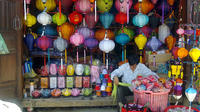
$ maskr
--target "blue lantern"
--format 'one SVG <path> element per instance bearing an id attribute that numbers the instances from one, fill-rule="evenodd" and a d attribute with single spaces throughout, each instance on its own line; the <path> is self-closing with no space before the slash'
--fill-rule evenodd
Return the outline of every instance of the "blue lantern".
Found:
<path id="1" fill-rule="evenodd" d="M 115 41 L 119 44 L 123 46 L 129 42 L 130 40 L 129 36 L 128 35 L 124 33 L 120 33 L 119 35 L 115 37 Z M 122 54 L 122 60 L 123 62 L 125 57 L 124 54 L 124 49 L 123 47 Z"/>
<path id="2" fill-rule="evenodd" d="M 138 13 L 137 15 L 133 17 L 132 21 L 135 26 L 142 27 L 146 25 L 149 21 L 149 17 L 148 16 L 141 13 Z"/>
<path id="3" fill-rule="evenodd" d="M 51 36 L 57 36 L 58 35 L 57 30 L 56 28 L 50 25 L 45 25 L 47 26 L 41 26 L 37 29 L 37 33 L 41 35 L 44 30 L 45 32 L 44 31 L 45 35 L 51 38 Z"/>
<path id="4" fill-rule="evenodd" d="M 31 51 L 32 51 L 34 43 L 35 40 L 33 35 L 31 34 L 27 34 L 25 38 L 24 39 L 25 44 L 30 52 Z"/>
<path id="5" fill-rule="evenodd" d="M 153 53 L 154 52 L 162 45 L 162 43 L 158 38 L 157 40 L 156 36 L 154 36 L 147 42 L 147 46 L 152 49 Z"/>
<path id="6" fill-rule="evenodd" d="M 90 49 L 95 48 L 98 44 L 98 40 L 97 40 L 94 38 L 87 38 L 86 40 L 85 38 L 84 45 Z"/>
<path id="7" fill-rule="evenodd" d="M 100 15 L 100 20 L 105 29 L 108 29 L 110 25 L 114 19 L 114 18 L 113 14 L 106 12 Z"/>

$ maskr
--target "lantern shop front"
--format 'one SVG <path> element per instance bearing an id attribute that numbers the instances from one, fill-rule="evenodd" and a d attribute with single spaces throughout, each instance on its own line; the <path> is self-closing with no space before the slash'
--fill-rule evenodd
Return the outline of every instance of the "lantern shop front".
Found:
<path id="1" fill-rule="evenodd" d="M 0 50 L 0 74 L 2 87 L 6 88 L 12 86 L 14 96 L 20 98 L 21 106 L 29 112 L 34 111 L 34 108 L 42 107 L 46 108 L 55 107 L 115 107 L 115 111 L 130 112 L 134 111 L 143 112 L 150 110 L 154 112 L 158 112 L 191 111 L 196 111 L 200 102 L 200 71 L 199 60 L 200 55 L 199 34 L 199 21 L 197 20 L 199 12 L 196 8 L 200 5 L 197 0 L 192 1 L 188 0 L 87 0 L 34 0 L 10 1 L 2 0 L 0 5 L 10 12 L 10 16 L 2 10 L 3 21 L 0 24 L 0 43 L 2 43 Z M 126 101 L 120 105 L 120 87 L 128 88 L 132 93 Z M 0 90 L 4 99 L 5 97 L 9 90 Z M 123 80 L 116 81 L 120 76 Z M 136 60 L 133 64 L 131 59 Z M 133 70 L 132 65 L 136 66 Z M 189 12 L 185 9 L 191 9 Z M 8 5 L 9 3 L 14 5 Z"/>

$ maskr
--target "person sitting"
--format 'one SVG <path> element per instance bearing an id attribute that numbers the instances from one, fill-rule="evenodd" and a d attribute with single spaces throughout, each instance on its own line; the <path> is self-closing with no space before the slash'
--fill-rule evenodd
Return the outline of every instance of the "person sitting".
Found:
<path id="1" fill-rule="evenodd" d="M 132 80 L 136 79 L 138 75 L 145 77 L 149 76 L 150 75 L 156 75 L 154 76 L 158 77 L 158 75 L 150 70 L 150 69 L 143 64 L 141 63 L 139 63 L 139 57 L 136 55 L 129 55 L 127 58 L 128 60 L 129 61 L 121 65 L 111 73 L 111 80 L 115 81 L 114 82 L 114 84 L 118 85 L 119 84 L 119 80 L 120 78 L 122 82 L 125 83 L 131 84 Z M 133 91 L 131 87 L 124 87 L 120 86 L 119 85 L 117 94 L 118 104 L 121 108 L 122 106 L 122 105 L 126 104 L 126 98 L 124 97 L 132 95 L 133 97 Z"/>

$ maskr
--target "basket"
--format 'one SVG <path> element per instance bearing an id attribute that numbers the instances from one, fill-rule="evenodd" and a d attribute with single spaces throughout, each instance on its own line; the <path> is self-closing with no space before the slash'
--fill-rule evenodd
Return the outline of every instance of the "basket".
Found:
<path id="1" fill-rule="evenodd" d="M 136 110 L 131 111 L 127 111 L 126 109 L 127 108 L 123 106 L 121 109 L 121 112 L 147 112 L 147 108 L 146 108 L 142 111 L 134 111 Z M 128 105 L 133 105 L 133 103 L 129 103 Z M 142 105 L 138 105 L 141 107 L 142 107 Z M 127 106 L 126 103 L 125 106 Z"/>
<path id="2" fill-rule="evenodd" d="M 135 89 L 133 90 L 134 94 L 134 101 L 137 102 L 138 100 L 138 104 L 143 105 L 147 104 L 148 102 L 149 104 L 149 108 L 154 112 L 162 112 L 166 109 L 164 108 L 167 108 L 168 99 L 168 95 L 170 91 L 171 90 L 169 90 L 165 92 L 154 93 L 151 91 L 139 91 Z"/>
<path id="3" fill-rule="evenodd" d="M 182 108 L 186 106 L 181 105 L 172 105 L 168 107 L 167 107 L 164 112 L 168 112 L 169 108 L 170 109 L 179 108 L 177 107 Z M 191 110 L 194 110 L 196 112 L 200 112 L 198 109 L 192 107 Z M 187 110 L 189 107 L 186 107 Z"/>

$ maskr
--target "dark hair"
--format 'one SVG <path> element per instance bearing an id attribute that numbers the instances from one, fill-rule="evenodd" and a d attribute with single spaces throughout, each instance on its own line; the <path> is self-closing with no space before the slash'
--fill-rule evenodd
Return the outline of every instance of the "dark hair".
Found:
<path id="1" fill-rule="evenodd" d="M 135 54 L 130 54 L 132 55 L 128 55 L 127 59 L 128 59 L 129 64 L 132 65 L 136 64 L 136 66 L 139 62 L 139 56 Z"/>

